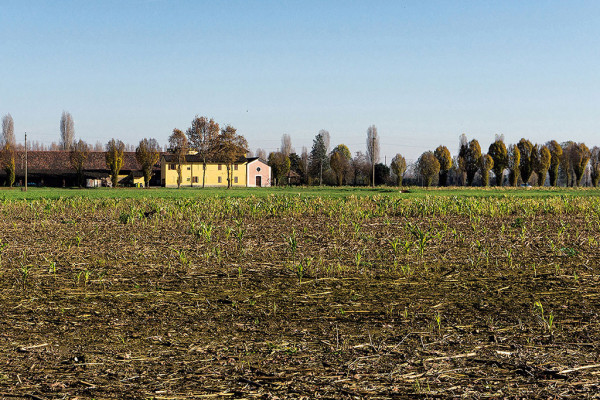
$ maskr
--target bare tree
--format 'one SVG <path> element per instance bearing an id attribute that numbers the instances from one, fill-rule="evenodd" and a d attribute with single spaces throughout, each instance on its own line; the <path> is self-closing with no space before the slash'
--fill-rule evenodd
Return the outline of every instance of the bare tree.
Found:
<path id="1" fill-rule="evenodd" d="M 96 141 L 95 146 L 94 144 L 93 151 L 96 152 L 100 152 L 104 151 L 104 146 L 101 141 Z"/>
<path id="2" fill-rule="evenodd" d="M 375 164 L 379 162 L 380 156 L 380 146 L 378 133 L 377 129 L 375 125 L 371 125 L 367 130 L 367 158 L 371 164 L 372 172 L 372 186 L 376 185 L 375 184 Z"/>
<path id="3" fill-rule="evenodd" d="M 6 114 L 2 119 L 2 145 L 9 143 L 13 147 L 15 147 L 16 143 L 14 132 L 14 122 L 12 117 L 10 114 Z"/>
<path id="4" fill-rule="evenodd" d="M 265 150 L 261 148 L 257 148 L 255 153 L 257 157 L 261 159 L 266 161 L 267 159 L 267 155 Z"/>
<path id="5" fill-rule="evenodd" d="M 175 156 L 177 165 L 177 174 L 178 172 L 177 185 L 179 189 L 182 182 L 182 165 L 185 161 L 186 156 L 188 152 L 188 141 L 186 135 L 182 131 L 178 129 L 174 129 L 173 132 L 169 138 L 169 151 Z"/>
<path id="6" fill-rule="evenodd" d="M 208 120 L 208 118 L 196 116 L 192 123 L 191 127 L 186 131 L 191 148 L 197 151 L 203 161 L 203 168 L 202 187 L 205 188 L 205 178 L 207 162 L 212 160 L 214 158 L 217 144 L 216 142 L 219 134 L 219 125 L 212 119 Z"/>
<path id="7" fill-rule="evenodd" d="M 326 153 L 329 153 L 330 141 L 330 135 L 329 131 L 323 129 L 319 131 L 319 135 L 321 135 L 325 149 Z"/>
<path id="8" fill-rule="evenodd" d="M 310 156 L 308 152 L 308 150 L 306 146 L 302 146 L 302 152 L 300 158 L 301 159 L 300 166 L 304 183 L 307 183 L 308 177 L 309 166 Z"/>
<path id="9" fill-rule="evenodd" d="M 83 177 L 83 172 L 84 168 L 89 152 L 89 147 L 84 141 L 80 139 L 79 141 L 75 142 L 71 148 L 69 156 L 69 160 L 72 167 L 76 170 L 78 185 L 80 187 L 82 187 Z"/>
<path id="10" fill-rule="evenodd" d="M 281 147 L 280 152 L 286 156 L 288 156 L 295 151 L 292 146 L 292 143 L 291 138 L 289 134 L 283 134 L 281 140 Z"/>
<path id="11" fill-rule="evenodd" d="M 60 122 L 61 138 L 60 146 L 62 150 L 70 150 L 74 143 L 74 136 L 75 132 L 73 119 L 70 113 L 63 111 Z"/>
<path id="12" fill-rule="evenodd" d="M 356 152 L 355 157 L 353 158 L 351 163 L 354 175 L 353 178 L 354 182 L 353 183 L 354 185 L 358 185 L 359 176 L 360 178 L 368 183 L 371 170 L 369 162 L 367 158 L 363 153 L 359 151 L 360 152 Z"/>
<path id="13" fill-rule="evenodd" d="M 159 158 L 160 147 L 156 139 L 145 139 L 147 138 L 141 140 L 136 150 L 136 159 L 138 163 L 141 167 L 142 172 L 144 176 L 144 180 L 145 188 L 149 188 L 149 182 L 151 178 L 154 165 L 158 162 Z"/>

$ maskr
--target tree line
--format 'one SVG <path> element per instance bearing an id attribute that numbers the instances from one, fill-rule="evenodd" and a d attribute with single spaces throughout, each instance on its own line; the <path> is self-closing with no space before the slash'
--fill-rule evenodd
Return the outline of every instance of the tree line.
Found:
<path id="1" fill-rule="evenodd" d="M 522 185 L 557 186 L 560 180 L 567 186 L 580 186 L 587 171 L 592 186 L 597 187 L 600 179 L 600 147 L 594 147 L 590 150 L 585 144 L 569 141 L 562 143 L 552 140 L 542 144 L 534 144 L 524 138 L 517 143 L 506 146 L 503 135 L 498 135 L 485 154 L 476 138 L 469 141 L 464 133 L 459 139 L 459 153 L 454 158 L 446 146 L 440 145 L 433 151 L 425 151 L 413 165 L 408 166 L 404 157 L 400 153 L 394 156 L 389 166 L 380 163 L 379 134 L 373 124 L 367 129 L 365 153 L 359 151 L 353 157 L 346 145 L 340 144 L 329 150 L 330 136 L 328 131 L 322 130 L 316 135 L 310 153 L 305 146 L 299 156 L 292 147 L 289 135 L 283 135 L 280 149 L 266 156 L 261 148 L 256 153 L 267 160 L 272 169 L 275 182 L 281 185 L 289 184 L 370 185 L 388 184 L 400 186 L 404 183 L 431 186 L 435 184 L 442 186 L 454 185 L 461 186 L 489 186 L 491 177 L 496 186 L 508 185 L 513 186 Z M 411 172 L 409 179 L 404 176 L 407 171 Z"/>
<path id="2" fill-rule="evenodd" d="M 506 146 L 503 135 L 498 135 L 484 154 L 477 139 L 468 140 L 465 134 L 459 136 L 459 154 L 453 158 L 447 146 L 440 145 L 433 151 L 425 151 L 414 164 L 409 166 L 402 154 L 396 154 L 388 166 L 380 162 L 380 139 L 376 125 L 370 125 L 366 132 L 365 152 L 357 151 L 354 156 L 343 142 L 330 149 L 330 133 L 326 130 L 320 130 L 315 137 L 310 152 L 304 146 L 299 154 L 294 151 L 290 135 L 284 134 L 281 139 L 281 148 L 268 154 L 263 150 L 258 148 L 255 155 L 268 163 L 271 168 L 275 184 L 334 185 L 377 185 L 381 184 L 402 185 L 407 171 L 412 173 L 406 183 L 419 183 L 425 186 L 474 185 L 488 186 L 492 175 L 496 186 L 530 184 L 557 186 L 561 180 L 566 186 L 580 186 L 587 171 L 592 185 L 596 187 L 600 179 L 600 149 L 596 146 L 590 150 L 584 143 L 550 141 L 543 144 L 534 144 L 524 138 L 517 143 Z M 177 183 L 180 188 L 182 181 L 182 166 L 192 150 L 203 162 L 202 188 L 205 184 L 206 164 L 217 162 L 226 164 L 228 188 L 232 186 L 232 165 L 246 155 L 251 156 L 246 139 L 231 125 L 220 126 L 214 119 L 196 115 L 185 132 L 175 128 L 170 136 L 167 151 L 174 155 L 178 176 Z M 156 139 L 143 138 L 137 146 L 126 145 L 122 141 L 114 139 L 105 144 L 89 145 L 81 139 L 75 140 L 74 122 L 70 113 L 63 111 L 60 121 L 60 141 L 51 148 L 70 152 L 69 158 L 81 187 L 86 159 L 90 151 L 104 151 L 113 186 L 117 184 L 119 172 L 123 164 L 123 152 L 134 150 L 147 187 L 154 167 L 163 150 Z M 8 114 L 2 118 L 2 135 L 0 145 L 0 163 L 7 176 L 7 185 L 12 186 L 15 180 L 15 152 L 22 148 L 16 143 L 12 116 Z"/>
<path id="3" fill-rule="evenodd" d="M 499 186 L 535 185 L 543 186 L 547 183 L 551 186 L 558 186 L 560 177 L 566 186 L 581 186 L 583 178 L 587 170 L 592 185 L 597 188 L 600 177 L 600 148 L 596 146 L 590 150 L 585 144 L 571 141 L 559 143 L 554 139 L 543 144 L 534 144 L 523 137 L 518 143 L 506 145 L 502 135 L 497 135 L 494 142 L 489 146 L 487 154 L 482 152 L 479 142 L 475 139 L 469 140 L 464 133 L 459 139 L 459 154 L 452 160 L 449 150 L 441 145 L 434 151 L 427 151 L 420 156 L 416 164 L 416 169 L 421 177 L 424 186 L 430 186 L 437 180 L 438 186 L 446 186 L 450 175 L 454 178 L 452 184 L 470 186 L 477 185 L 486 186 L 490 185 L 490 170 L 494 176 L 494 185 Z"/>

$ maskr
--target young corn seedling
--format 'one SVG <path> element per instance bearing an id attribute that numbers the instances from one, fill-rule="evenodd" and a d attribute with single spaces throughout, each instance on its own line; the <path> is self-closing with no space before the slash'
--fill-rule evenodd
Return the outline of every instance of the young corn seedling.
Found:
<path id="1" fill-rule="evenodd" d="M 441 321 L 442 319 L 441 314 L 439 311 L 435 314 L 434 319 L 438 330 L 438 334 L 442 335 L 441 334 Z"/>
<path id="2" fill-rule="evenodd" d="M 0 241 L 0 264 L 1 266 L 2 258 L 2 254 L 7 247 L 8 247 L 8 243 L 1 243 Z"/>
<path id="3" fill-rule="evenodd" d="M 405 278 L 409 278 L 411 274 L 411 269 L 409 265 L 407 264 L 401 266 L 401 270 L 405 277 Z"/>
<path id="4" fill-rule="evenodd" d="M 86 269 L 87 270 L 81 271 L 79 272 L 77 276 L 77 284 L 79 285 L 81 279 L 83 276 L 84 287 L 88 288 L 87 287 L 90 280 L 91 274 L 91 272 L 90 271 Z"/>
<path id="5" fill-rule="evenodd" d="M 302 280 L 304 271 L 304 267 L 302 263 L 303 262 L 301 262 L 297 264 L 296 269 L 296 273 L 299 280 L 299 283 L 302 283 Z"/>
<path id="6" fill-rule="evenodd" d="M 553 336 L 554 322 L 554 316 L 552 310 L 547 318 L 546 316 L 545 318 L 544 309 L 542 304 L 539 300 L 534 303 L 534 311 L 541 325 L 548 329 Z"/>
<path id="7" fill-rule="evenodd" d="M 293 229 L 291 235 L 286 238 L 286 242 L 288 243 L 290 252 L 291 254 L 292 260 L 295 260 L 295 258 L 297 247 L 297 239 L 295 229 Z"/>
<path id="8" fill-rule="evenodd" d="M 430 235 L 429 231 L 422 230 L 419 226 L 408 223 L 408 227 L 413 235 L 416 239 L 419 254 L 422 258 L 426 247 L 430 239 Z"/>
<path id="9" fill-rule="evenodd" d="M 30 269 L 31 265 L 21 265 L 20 271 L 21 275 L 22 283 L 23 290 L 26 287 L 28 279 L 30 273 Z"/>
<path id="10" fill-rule="evenodd" d="M 355 255 L 355 265 L 357 269 L 359 268 L 361 264 L 362 254 L 360 250 L 358 250 Z"/>
<path id="11" fill-rule="evenodd" d="M 201 225 L 202 233 L 204 237 L 207 242 L 211 242 L 213 227 L 213 225 L 209 223 L 210 224 L 206 224 L 202 223 Z"/>
<path id="12" fill-rule="evenodd" d="M 49 266 L 49 272 L 54 275 L 55 278 L 56 276 L 56 262 L 52 261 Z"/>
<path id="13" fill-rule="evenodd" d="M 397 256 L 400 248 L 400 240 L 398 237 L 393 240 L 389 239 L 388 242 L 389 242 L 391 246 L 395 257 Z"/>

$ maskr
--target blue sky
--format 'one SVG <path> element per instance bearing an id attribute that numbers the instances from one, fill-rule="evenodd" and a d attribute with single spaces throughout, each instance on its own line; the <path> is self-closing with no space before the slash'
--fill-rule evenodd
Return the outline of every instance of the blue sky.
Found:
<path id="1" fill-rule="evenodd" d="M 0 1 L 0 114 L 12 113 L 18 138 L 27 130 L 29 138 L 46 143 L 59 140 L 59 118 L 64 109 L 74 116 L 76 135 L 90 143 L 105 142 L 114 137 L 135 145 L 143 137 L 154 137 L 164 145 L 173 128 L 186 129 L 196 114 L 214 117 L 220 124 L 233 124 L 248 140 L 251 148 L 277 149 L 282 133 L 290 134 L 296 151 L 309 147 L 320 128 L 330 131 L 332 146 L 345 142 L 352 151 L 364 151 L 367 127 L 377 125 L 382 142 L 382 157 L 401 153 L 411 160 L 443 143 L 455 154 L 460 133 L 477 138 L 485 150 L 498 132 L 505 135 L 507 142 L 516 142 L 523 136 L 535 142 L 575 140 L 598 146 L 600 85 L 600 2 L 594 1 L 240 1 Z"/>

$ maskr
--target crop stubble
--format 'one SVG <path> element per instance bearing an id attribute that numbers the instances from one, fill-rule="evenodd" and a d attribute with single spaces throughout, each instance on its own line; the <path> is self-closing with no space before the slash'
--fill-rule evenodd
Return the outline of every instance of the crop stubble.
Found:
<path id="1" fill-rule="evenodd" d="M 260 199 L 110 200 L 71 199 L 0 203 L 0 398 L 186 398 L 203 397 L 326 398 L 467 397 L 596 397 L 600 367 L 598 340 L 600 202 L 595 198 L 491 199 L 428 198 L 407 200 L 386 198 L 302 199 L 283 195 Z"/>

